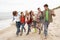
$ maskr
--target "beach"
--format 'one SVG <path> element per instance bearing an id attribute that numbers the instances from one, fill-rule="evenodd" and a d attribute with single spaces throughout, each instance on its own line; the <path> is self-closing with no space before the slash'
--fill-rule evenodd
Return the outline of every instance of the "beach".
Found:
<path id="1" fill-rule="evenodd" d="M 37 33 L 31 32 L 27 37 L 25 31 L 21 37 L 19 34 L 18 38 L 15 33 L 16 33 L 16 28 L 15 24 L 10 24 L 9 22 L 10 26 L 7 27 L 2 30 L 0 30 L 0 40 L 60 40 L 60 8 L 55 10 L 54 11 L 56 15 L 56 17 L 53 17 L 53 21 L 49 26 L 48 33 L 48 35 L 47 39 L 44 39 L 44 35 L 43 30 L 40 35 Z"/>

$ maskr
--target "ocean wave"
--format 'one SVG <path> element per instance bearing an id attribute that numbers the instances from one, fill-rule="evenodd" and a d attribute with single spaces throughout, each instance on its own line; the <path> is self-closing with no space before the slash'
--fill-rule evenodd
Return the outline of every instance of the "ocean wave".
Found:
<path id="1" fill-rule="evenodd" d="M 10 26 L 11 25 L 12 19 L 8 19 L 6 20 L 1 20 L 0 23 L 0 30 L 5 29 L 5 28 Z"/>

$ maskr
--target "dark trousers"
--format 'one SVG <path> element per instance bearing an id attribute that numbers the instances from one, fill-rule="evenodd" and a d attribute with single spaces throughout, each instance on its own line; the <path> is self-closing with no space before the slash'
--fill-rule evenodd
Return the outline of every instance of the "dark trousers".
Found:
<path id="1" fill-rule="evenodd" d="M 31 24 L 28 24 L 28 27 L 27 36 L 31 30 L 30 28 Z"/>
<path id="2" fill-rule="evenodd" d="M 26 30 L 24 27 L 25 23 L 21 24 L 22 28 L 21 29 L 21 36 L 23 32 L 23 29 Z"/>
<path id="3" fill-rule="evenodd" d="M 20 22 L 16 22 L 16 29 L 17 27 L 16 35 L 18 35 L 20 31 L 20 27 L 21 23 Z"/>
<path id="4" fill-rule="evenodd" d="M 34 28 L 36 28 L 36 21 L 33 21 L 34 25 Z"/>
<path id="5" fill-rule="evenodd" d="M 48 30 L 49 23 L 50 22 L 46 21 L 44 23 L 44 32 L 45 36 L 47 36 Z"/>

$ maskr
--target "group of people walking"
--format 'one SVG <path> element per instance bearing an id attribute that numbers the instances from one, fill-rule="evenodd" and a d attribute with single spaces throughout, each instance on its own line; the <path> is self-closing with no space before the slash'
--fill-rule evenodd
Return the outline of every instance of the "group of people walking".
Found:
<path id="1" fill-rule="evenodd" d="M 48 33 L 48 27 L 50 23 L 53 21 L 52 16 L 55 16 L 54 12 L 53 12 L 53 10 L 51 10 L 48 8 L 48 4 L 45 4 L 44 7 L 45 10 L 44 11 L 41 11 L 41 9 L 40 8 L 37 8 L 38 11 L 37 14 L 34 13 L 34 11 L 32 11 L 32 10 L 29 12 L 27 10 L 25 11 L 25 15 L 24 15 L 24 12 L 21 12 L 19 15 L 17 11 L 13 11 L 13 21 L 15 21 L 16 22 L 16 28 L 17 28 L 16 35 L 18 36 L 19 35 L 19 32 L 22 37 L 23 31 L 24 30 L 24 32 L 26 32 L 26 30 L 24 26 L 27 23 L 28 24 L 28 30 L 26 35 L 28 35 L 30 31 L 31 32 L 31 27 L 34 28 L 35 32 L 36 32 L 36 29 L 40 30 L 38 31 L 40 35 L 41 31 L 44 28 L 44 35 L 45 35 L 45 38 L 47 37 L 47 33 Z M 45 26 L 43 27 L 43 25 Z M 22 26 L 22 28 L 20 26 Z M 20 30 L 20 28 L 22 29 Z M 21 15 L 20 14 L 21 14 Z M 21 33 L 20 32 L 21 32 Z"/>

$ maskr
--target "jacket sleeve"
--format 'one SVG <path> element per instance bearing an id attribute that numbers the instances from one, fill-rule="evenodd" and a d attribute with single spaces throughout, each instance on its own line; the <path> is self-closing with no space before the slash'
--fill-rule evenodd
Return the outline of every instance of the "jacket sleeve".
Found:
<path id="1" fill-rule="evenodd" d="M 41 12 L 44 14 L 41 16 L 45 17 L 45 11 Z"/>
<path id="2" fill-rule="evenodd" d="M 54 11 L 55 10 L 51 10 L 51 15 L 54 16 L 55 16 Z"/>

